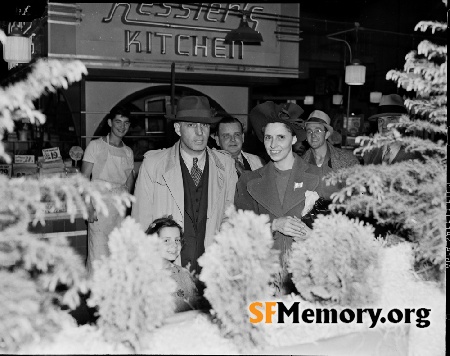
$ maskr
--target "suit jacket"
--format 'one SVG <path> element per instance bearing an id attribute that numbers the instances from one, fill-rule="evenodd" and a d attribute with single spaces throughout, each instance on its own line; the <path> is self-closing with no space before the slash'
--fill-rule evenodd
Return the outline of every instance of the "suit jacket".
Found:
<path id="1" fill-rule="evenodd" d="M 273 162 L 270 162 L 263 167 L 257 170 L 244 173 L 240 178 L 237 185 L 234 202 L 237 209 L 249 210 L 253 211 L 257 214 L 268 214 L 271 222 L 275 219 L 285 216 L 297 216 L 299 219 L 305 204 L 305 194 L 306 190 L 315 191 L 321 196 L 321 192 L 317 191 L 319 184 L 319 177 L 316 173 L 318 168 L 309 164 L 300 157 L 295 154 L 295 160 L 286 190 L 283 205 L 280 202 L 278 191 L 275 179 L 275 168 Z M 274 235 L 274 248 L 282 250 L 282 255 L 289 249 L 292 243 L 292 238 L 276 231 Z M 294 183 L 303 183 L 301 188 L 294 189 Z"/>
<path id="2" fill-rule="evenodd" d="M 248 162 L 252 171 L 253 171 L 262 167 L 264 164 L 262 160 L 259 156 L 244 152 L 245 151 L 241 151 L 242 154 Z"/>
<path id="3" fill-rule="evenodd" d="M 337 171 L 342 168 L 346 168 L 355 165 L 359 164 L 359 160 L 349 151 L 340 148 L 334 147 L 331 143 L 327 142 L 327 153 L 329 156 L 331 163 L 331 167 L 333 171 Z M 314 161 L 314 155 L 311 147 L 305 153 L 302 157 L 305 161 L 309 162 Z"/>
<path id="4" fill-rule="evenodd" d="M 167 214 L 172 214 L 174 219 L 183 227 L 185 210 L 184 203 L 184 192 L 180 160 L 180 141 L 173 146 L 166 149 L 148 151 L 144 156 L 144 160 L 140 168 L 134 193 L 136 200 L 132 209 L 132 216 L 141 226 L 145 231 L 153 220 Z M 205 243 L 205 249 L 210 245 L 221 224 L 225 217 L 225 209 L 233 203 L 237 178 L 234 160 L 229 156 L 218 151 L 207 148 L 209 160 L 208 195 L 208 201 Z"/>
<path id="5" fill-rule="evenodd" d="M 248 153 L 241 151 L 241 153 L 245 158 L 248 162 L 252 171 L 262 167 L 264 164 L 264 162 L 259 156 Z M 216 152 L 220 152 L 231 156 L 231 155 L 228 151 L 224 150 L 218 150 L 214 148 L 211 149 L 215 151 Z"/>
<path id="6" fill-rule="evenodd" d="M 320 176 L 320 188 L 323 193 L 322 197 L 327 200 L 331 200 L 331 195 L 336 192 L 341 190 L 346 185 L 342 183 L 337 183 L 333 185 L 327 185 L 323 179 L 326 176 L 333 171 L 335 172 L 341 169 L 350 167 L 355 165 L 359 165 L 359 161 L 351 152 L 335 147 L 328 142 L 327 143 L 327 152 L 322 167 L 317 167 L 312 149 L 313 148 L 308 149 L 302 157 L 305 161 L 318 168 L 318 173 Z"/>
<path id="7" fill-rule="evenodd" d="M 372 150 L 363 155 L 364 165 L 373 164 L 382 164 L 383 148 L 379 147 Z M 408 160 L 414 159 L 418 159 L 421 157 L 419 153 L 415 152 L 406 152 L 402 146 L 390 164 L 392 164 Z"/>

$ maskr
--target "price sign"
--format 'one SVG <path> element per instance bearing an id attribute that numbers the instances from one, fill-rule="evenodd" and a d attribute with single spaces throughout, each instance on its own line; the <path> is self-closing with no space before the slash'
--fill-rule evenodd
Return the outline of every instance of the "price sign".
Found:
<path id="1" fill-rule="evenodd" d="M 15 155 L 14 163 L 35 163 L 35 159 L 34 155 Z"/>
<path id="2" fill-rule="evenodd" d="M 12 171 L 12 166 L 10 165 L 9 165 L 4 164 L 0 165 L 0 174 L 3 174 L 9 176 L 7 177 L 11 177 Z"/>
<path id="3" fill-rule="evenodd" d="M 61 155 L 58 147 L 54 147 L 52 148 L 44 149 L 42 150 L 44 159 L 44 161 L 48 162 L 49 161 L 53 161 L 61 159 Z"/>

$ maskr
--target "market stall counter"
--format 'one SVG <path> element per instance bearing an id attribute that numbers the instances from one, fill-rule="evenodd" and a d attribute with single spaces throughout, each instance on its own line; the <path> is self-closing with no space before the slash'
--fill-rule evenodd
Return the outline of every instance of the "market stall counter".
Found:
<path id="1" fill-rule="evenodd" d="M 55 212 L 46 212 L 45 223 L 44 225 L 38 222 L 34 227 L 32 223 L 29 224 L 29 231 L 35 234 L 39 234 L 46 238 L 52 238 L 62 236 L 66 236 L 70 244 L 80 256 L 83 262 L 86 258 L 87 252 L 87 227 L 86 222 L 82 217 L 81 213 L 77 213 L 73 222 L 70 221 L 70 215 L 63 209 Z"/>

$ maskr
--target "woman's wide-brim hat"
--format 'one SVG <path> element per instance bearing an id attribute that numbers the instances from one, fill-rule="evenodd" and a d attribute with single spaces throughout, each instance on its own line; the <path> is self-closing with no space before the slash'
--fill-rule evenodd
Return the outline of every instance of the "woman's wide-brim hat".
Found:
<path id="1" fill-rule="evenodd" d="M 391 94 L 389 95 L 383 95 L 380 102 L 378 109 L 378 113 L 368 118 L 368 120 L 372 121 L 377 119 L 381 117 L 390 116 L 399 116 L 403 114 L 407 114 L 408 112 L 404 104 L 404 102 L 400 95 L 396 94 Z"/>
<path id="2" fill-rule="evenodd" d="M 178 100 L 176 113 L 174 116 L 173 114 L 165 115 L 166 118 L 170 120 L 179 121 L 214 124 L 220 121 L 221 117 L 216 116 L 216 111 L 210 106 L 209 101 L 205 96 L 186 96 L 182 97 Z"/>
<path id="3" fill-rule="evenodd" d="M 305 130 L 308 123 L 316 123 L 321 124 L 330 132 L 330 136 L 333 134 L 334 130 L 332 126 L 331 125 L 331 120 L 329 116 L 324 112 L 320 110 L 314 110 L 309 116 L 307 120 L 305 122 Z"/>
<path id="4" fill-rule="evenodd" d="M 298 140 L 302 141 L 306 139 L 306 134 L 303 126 L 304 122 L 303 120 L 299 118 L 304 111 L 299 105 L 292 103 L 276 104 L 271 101 L 266 101 L 266 102 L 259 104 L 252 109 L 249 115 L 249 118 L 256 135 L 261 142 L 263 142 L 263 132 L 262 130 L 267 124 L 279 122 L 287 125 L 292 129 Z"/>

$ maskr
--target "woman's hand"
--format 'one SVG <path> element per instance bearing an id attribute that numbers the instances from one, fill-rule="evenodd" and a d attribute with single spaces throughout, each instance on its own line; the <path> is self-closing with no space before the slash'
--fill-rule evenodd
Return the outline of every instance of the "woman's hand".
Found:
<path id="1" fill-rule="evenodd" d="M 313 231 L 307 225 L 303 223 L 304 225 L 303 232 L 305 233 L 302 236 L 298 237 L 297 236 L 293 236 L 293 240 L 297 242 L 298 241 L 305 241 L 308 237 L 309 239 L 310 233 Z M 299 220 L 301 221 L 302 220 L 298 219 Z"/>
<path id="2" fill-rule="evenodd" d="M 294 241 L 305 240 L 309 235 L 312 230 L 305 225 L 300 219 L 296 217 L 287 216 L 272 220 L 272 232 L 278 231 L 288 236 L 293 237 Z"/>

